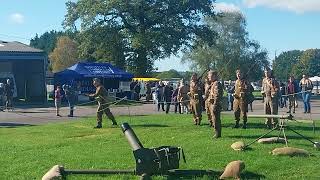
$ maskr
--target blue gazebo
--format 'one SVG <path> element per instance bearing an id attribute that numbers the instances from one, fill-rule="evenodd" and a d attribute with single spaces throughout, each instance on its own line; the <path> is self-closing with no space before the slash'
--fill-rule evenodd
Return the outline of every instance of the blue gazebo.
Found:
<path id="1" fill-rule="evenodd" d="M 106 89 L 118 89 L 120 81 L 131 81 L 134 75 L 111 65 L 110 63 L 96 63 L 84 62 L 80 62 L 62 71 L 58 72 L 54 74 L 54 81 L 55 85 L 59 85 L 68 84 L 72 86 L 76 86 L 80 84 L 80 91 L 85 93 L 89 92 L 93 92 L 95 88 L 93 87 L 92 82 L 92 78 L 100 78 L 103 84 Z"/>

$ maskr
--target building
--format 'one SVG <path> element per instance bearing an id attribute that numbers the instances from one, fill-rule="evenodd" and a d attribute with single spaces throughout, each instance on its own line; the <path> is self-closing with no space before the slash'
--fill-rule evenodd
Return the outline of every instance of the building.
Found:
<path id="1" fill-rule="evenodd" d="M 8 42 L 0 40 L 0 82 L 4 82 L 8 78 L 12 80 L 14 85 L 14 96 L 15 100 L 23 100 L 27 102 L 46 102 L 47 98 L 46 96 L 45 79 L 45 74 L 48 60 L 46 54 L 42 50 L 36 49 L 22 43 L 14 41 L 15 42 Z"/>

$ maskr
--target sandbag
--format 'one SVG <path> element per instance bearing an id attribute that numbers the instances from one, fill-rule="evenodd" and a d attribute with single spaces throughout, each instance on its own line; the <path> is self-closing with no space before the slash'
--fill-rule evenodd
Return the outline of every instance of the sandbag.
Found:
<path id="1" fill-rule="evenodd" d="M 52 167 L 42 178 L 42 180 L 58 180 L 62 179 L 60 171 L 60 166 L 58 165 L 56 165 Z"/>
<path id="2" fill-rule="evenodd" d="M 245 143 L 242 141 L 238 141 L 234 143 L 231 145 L 231 148 L 237 151 L 239 151 L 244 150 L 245 146 Z"/>
<path id="3" fill-rule="evenodd" d="M 228 164 L 225 169 L 223 173 L 220 177 L 220 179 L 233 178 L 240 179 L 240 175 L 241 171 L 245 169 L 245 165 L 243 161 L 237 160 L 239 161 L 233 161 Z"/>
<path id="4" fill-rule="evenodd" d="M 271 138 L 262 138 L 258 140 L 258 143 L 266 144 L 277 143 L 285 143 L 285 139 L 283 138 L 273 137 L 269 137 Z"/>
<path id="5" fill-rule="evenodd" d="M 285 156 L 292 156 L 290 157 L 295 156 L 310 156 L 309 152 L 303 149 L 301 149 L 290 147 L 284 147 L 282 148 L 276 148 L 272 151 L 272 155 Z"/>

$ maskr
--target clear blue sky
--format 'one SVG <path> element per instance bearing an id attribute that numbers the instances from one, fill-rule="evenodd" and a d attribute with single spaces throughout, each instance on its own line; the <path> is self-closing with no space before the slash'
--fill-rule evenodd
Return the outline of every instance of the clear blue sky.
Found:
<path id="1" fill-rule="evenodd" d="M 268 50 L 270 59 L 277 50 L 277 55 L 283 51 L 297 49 L 303 50 L 310 48 L 320 48 L 320 0 L 217 0 L 217 9 L 228 11 L 240 11 L 247 17 L 247 27 L 250 38 L 259 41 L 262 46 Z M 65 5 L 66 0 L 0 0 L 1 4 L 0 9 L 0 39 L 10 41 L 18 41 L 29 44 L 30 38 L 34 37 L 37 32 L 40 35 L 46 31 L 55 30 L 62 30 L 61 24 L 64 18 L 66 12 Z M 188 70 L 188 64 L 181 64 L 179 58 L 172 57 L 165 60 L 157 61 L 156 64 L 160 71 L 173 69 L 180 70 Z"/>

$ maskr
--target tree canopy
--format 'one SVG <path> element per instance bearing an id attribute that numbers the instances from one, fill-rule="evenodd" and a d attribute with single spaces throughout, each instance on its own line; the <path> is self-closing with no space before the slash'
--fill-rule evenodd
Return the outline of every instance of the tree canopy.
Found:
<path id="1" fill-rule="evenodd" d="M 52 66 L 52 70 L 53 72 L 57 72 L 69 67 L 77 63 L 77 44 L 71 39 L 67 36 L 62 36 L 58 38 L 56 47 L 53 51 L 49 56 Z"/>
<path id="2" fill-rule="evenodd" d="M 84 39 L 80 43 L 80 49 L 85 49 L 83 56 L 92 55 L 97 58 L 103 57 L 108 57 L 119 58 L 126 61 L 123 63 L 126 64 L 129 70 L 139 76 L 149 74 L 153 69 L 153 64 L 155 60 L 170 56 L 171 54 L 175 54 L 183 47 L 190 46 L 195 38 L 200 38 L 206 36 L 206 39 L 213 39 L 214 35 L 205 23 L 200 23 L 204 16 L 214 16 L 212 4 L 213 0 L 200 0 L 196 1 L 192 0 L 147 0 L 149 1 L 141 0 L 115 0 L 111 1 L 107 0 L 96 1 L 92 0 L 80 0 L 75 2 L 70 1 L 66 3 L 67 7 L 67 14 L 65 15 L 64 26 L 69 29 L 76 30 L 80 28 L 83 36 L 79 39 Z M 98 38 L 93 42 L 89 42 L 89 44 L 95 43 L 98 46 L 92 46 L 83 43 L 89 38 L 85 33 L 99 30 Z M 111 47 L 107 44 L 117 43 L 115 49 L 120 51 L 109 50 L 106 52 L 100 47 Z M 103 32 L 110 32 L 117 37 L 113 39 Z M 76 26 L 78 22 L 81 26 Z"/>
<path id="3" fill-rule="evenodd" d="M 302 77 L 303 74 L 306 74 L 310 76 L 316 76 L 316 75 L 320 76 L 320 49 L 309 49 L 304 51 L 296 50 L 282 52 L 279 56 L 275 58 L 273 65 L 274 72 L 277 78 L 278 78 L 285 81 L 289 78 L 290 75 L 293 75 L 298 78 Z"/>
<path id="4" fill-rule="evenodd" d="M 172 69 L 168 71 L 164 71 L 160 73 L 156 76 L 156 78 L 163 79 L 178 78 L 182 78 L 182 75 L 177 71 L 173 69 Z"/>
<path id="5" fill-rule="evenodd" d="M 188 61 L 192 63 L 192 66 L 195 71 L 203 71 L 206 69 L 214 69 L 218 71 L 220 76 L 224 79 L 235 79 L 235 71 L 239 68 L 243 70 L 250 79 L 255 80 L 260 79 L 262 76 L 263 67 L 269 65 L 267 58 L 267 52 L 261 48 L 258 42 L 249 39 L 246 29 L 246 22 L 245 18 L 241 13 L 235 12 L 225 12 L 216 17 L 206 17 L 205 22 L 213 32 L 217 33 L 217 38 L 213 43 L 209 44 L 208 42 L 201 40 L 197 40 L 195 46 L 189 51 L 184 54 L 183 61 Z"/>

